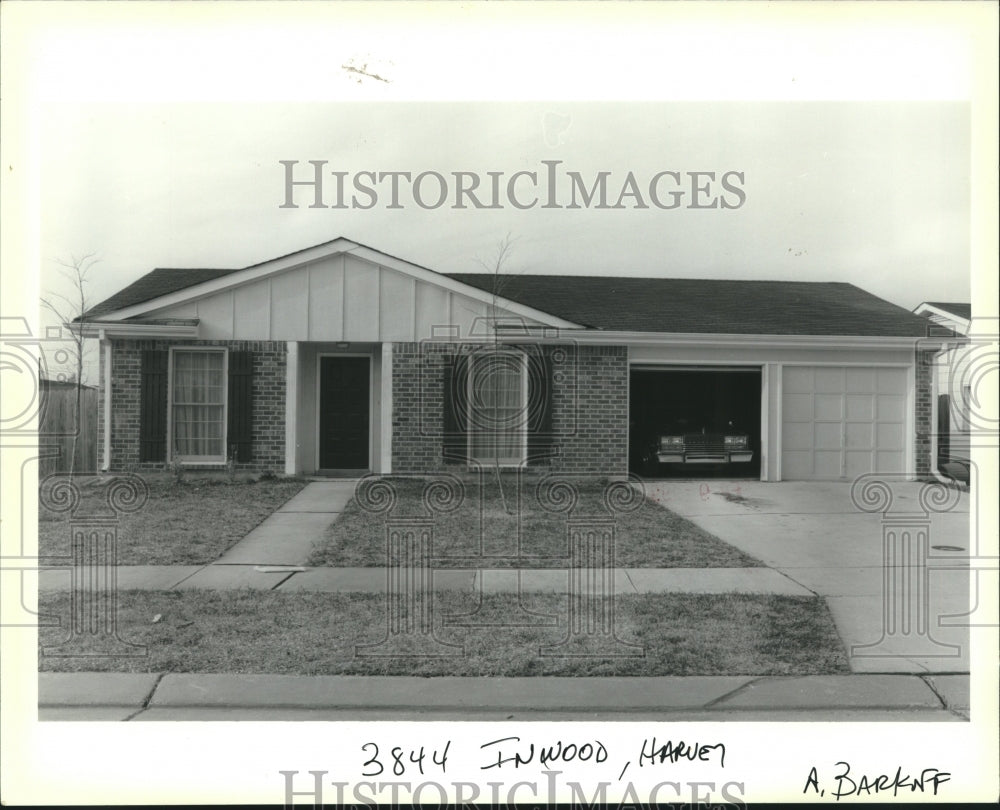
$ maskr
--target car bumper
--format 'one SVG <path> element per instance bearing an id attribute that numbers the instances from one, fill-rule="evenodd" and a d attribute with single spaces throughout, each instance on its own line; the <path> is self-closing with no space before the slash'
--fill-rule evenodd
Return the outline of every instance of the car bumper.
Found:
<path id="1" fill-rule="evenodd" d="M 715 453 L 707 452 L 679 453 L 665 453 L 661 452 L 656 454 L 657 462 L 664 464 L 713 464 L 746 463 L 753 461 L 753 451 L 742 451 L 736 451 Z"/>

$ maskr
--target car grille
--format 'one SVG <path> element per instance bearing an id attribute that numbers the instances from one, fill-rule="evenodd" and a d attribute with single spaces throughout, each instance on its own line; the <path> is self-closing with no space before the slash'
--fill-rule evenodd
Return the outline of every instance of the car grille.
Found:
<path id="1" fill-rule="evenodd" d="M 688 454 L 697 453 L 708 453 L 715 454 L 724 452 L 724 440 L 722 434 L 689 434 L 684 436 L 685 446 L 685 450 Z"/>

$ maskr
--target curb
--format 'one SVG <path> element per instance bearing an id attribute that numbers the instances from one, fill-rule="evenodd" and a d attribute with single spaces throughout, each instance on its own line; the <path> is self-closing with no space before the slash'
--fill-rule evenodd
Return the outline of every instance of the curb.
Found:
<path id="1" fill-rule="evenodd" d="M 534 713 L 563 715 L 620 714 L 625 720 L 634 715 L 661 715 L 696 712 L 710 719 L 719 714 L 841 712 L 915 713 L 923 719 L 967 719 L 969 675 L 935 676 L 932 684 L 922 676 L 893 674 L 816 676 L 694 676 L 565 678 L 561 677 L 492 678 L 456 677 L 251 675 L 207 674 L 43 673 L 39 674 L 39 708 L 45 710 L 116 709 L 129 718 L 145 712 L 199 710 L 222 712 L 232 710 L 272 712 L 276 710 L 325 711 L 359 714 L 378 712 L 431 716 L 438 712 L 474 716 L 516 713 L 520 718 Z"/>

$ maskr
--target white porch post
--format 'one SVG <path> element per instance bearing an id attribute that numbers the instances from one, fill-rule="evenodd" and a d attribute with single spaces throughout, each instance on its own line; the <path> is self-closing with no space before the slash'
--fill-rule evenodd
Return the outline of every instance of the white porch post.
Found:
<path id="1" fill-rule="evenodd" d="M 782 481 L 782 458 L 784 438 L 782 434 L 783 422 L 783 365 L 779 363 L 768 363 L 767 384 L 768 397 L 767 408 L 768 430 L 768 450 L 767 481 Z"/>
<path id="2" fill-rule="evenodd" d="M 112 404 L 112 342 L 104 338 L 102 333 L 100 343 L 103 354 L 103 383 L 104 387 L 103 418 L 103 442 L 101 471 L 108 471 L 111 467 L 111 436 L 112 420 L 111 416 Z"/>
<path id="3" fill-rule="evenodd" d="M 299 343 L 295 341 L 287 341 L 286 370 L 285 436 L 285 475 L 293 475 L 297 473 L 298 446 L 297 425 L 299 374 Z"/>
<path id="4" fill-rule="evenodd" d="M 772 422 L 770 404 L 770 379 L 772 364 L 764 363 L 761 368 L 760 420 L 760 439 L 759 444 L 760 480 L 765 482 L 770 480 L 771 451 L 770 446 L 771 426 Z"/>
<path id="5" fill-rule="evenodd" d="M 393 344 L 389 342 L 383 342 L 381 348 L 381 377 L 380 382 L 381 396 L 380 419 L 380 447 L 379 474 L 386 475 L 392 473 L 392 418 L 393 402 L 392 379 L 392 352 Z"/>

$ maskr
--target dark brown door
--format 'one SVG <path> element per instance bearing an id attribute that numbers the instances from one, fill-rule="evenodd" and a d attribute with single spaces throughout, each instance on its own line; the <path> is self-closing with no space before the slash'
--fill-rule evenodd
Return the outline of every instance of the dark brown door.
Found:
<path id="1" fill-rule="evenodd" d="M 327 356 L 320 359 L 319 448 L 319 468 L 324 469 L 340 469 L 369 470 L 369 418 L 370 360 L 366 357 L 337 357 Z"/>

